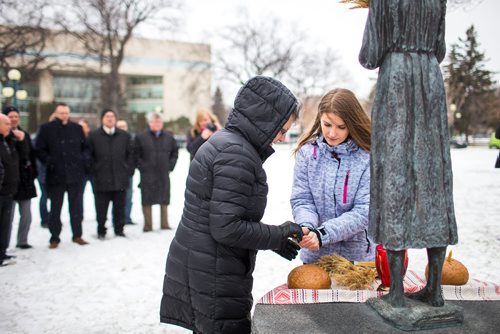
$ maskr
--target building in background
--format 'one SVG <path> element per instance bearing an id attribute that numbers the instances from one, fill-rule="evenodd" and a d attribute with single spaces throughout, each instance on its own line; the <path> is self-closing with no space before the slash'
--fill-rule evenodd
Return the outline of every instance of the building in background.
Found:
<path id="1" fill-rule="evenodd" d="M 211 45 L 150 39 L 133 37 L 126 45 L 124 58 L 119 70 L 125 104 L 118 113 L 121 115 L 125 114 L 132 120 L 140 114 L 154 111 L 162 113 L 166 121 L 173 121 L 184 115 L 192 121 L 198 106 L 211 106 Z M 85 118 L 93 125 L 98 125 L 97 116 L 104 106 L 100 104 L 101 84 L 100 74 L 105 67 L 100 66 L 98 57 L 88 56 L 73 37 L 65 34 L 54 34 L 46 48 L 48 68 L 41 71 L 36 82 L 26 82 L 22 85 L 28 92 L 28 98 L 20 103 L 21 110 L 26 111 L 29 105 L 36 105 L 35 109 L 40 109 L 39 105 L 61 102 L 67 103 L 71 108 L 73 117 L 78 119 Z M 38 123 L 45 121 L 39 112 L 35 112 Z M 28 116 L 25 112 L 23 119 L 25 124 Z"/>

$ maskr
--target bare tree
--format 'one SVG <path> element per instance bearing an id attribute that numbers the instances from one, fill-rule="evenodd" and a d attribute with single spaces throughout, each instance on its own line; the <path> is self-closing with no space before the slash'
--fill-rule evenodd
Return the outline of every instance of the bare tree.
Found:
<path id="1" fill-rule="evenodd" d="M 79 41 L 89 55 L 99 59 L 102 82 L 102 105 L 120 111 L 125 106 L 123 89 L 119 69 L 124 59 L 125 49 L 135 30 L 142 24 L 153 23 L 162 24 L 166 27 L 173 28 L 177 22 L 172 12 L 179 8 L 176 0 L 73 0 L 70 7 L 65 5 L 63 12 L 59 11 L 57 24 Z"/>
<path id="2" fill-rule="evenodd" d="M 329 49 L 319 50 L 312 50 L 307 35 L 296 26 L 287 30 L 283 28 L 288 26 L 276 17 L 269 17 L 258 20 L 252 20 L 244 11 L 239 24 L 229 26 L 219 33 L 219 38 L 225 45 L 221 47 L 215 55 L 215 68 L 219 80 L 228 80 L 237 84 L 242 84 L 251 77 L 257 75 L 268 75 L 287 82 L 297 95 L 304 96 L 322 91 L 345 76 L 338 73 L 338 59 L 333 51 Z"/>
<path id="3" fill-rule="evenodd" d="M 220 38 L 226 42 L 227 46 L 220 52 L 216 56 L 217 64 L 227 79 L 235 81 L 239 83 L 243 83 L 250 77 L 256 75 L 269 75 L 275 77 L 281 77 L 290 65 L 298 50 L 301 38 L 300 34 L 292 34 L 285 39 L 280 36 L 279 31 L 280 21 L 276 18 L 271 18 L 262 22 L 255 22 L 250 20 L 248 16 L 244 12 L 242 23 L 234 26 L 230 26 L 220 33 Z"/>
<path id="4" fill-rule="evenodd" d="M 44 27 L 46 17 L 44 9 L 48 1 L 43 0 L 23 3 L 24 2 L 13 0 L 0 0 L 0 68 L 7 70 L 14 67 L 18 68 L 23 74 L 23 81 L 29 81 L 35 78 L 47 56 L 44 52 L 48 36 L 48 32 Z M 47 66 L 46 62 L 43 66 Z"/>

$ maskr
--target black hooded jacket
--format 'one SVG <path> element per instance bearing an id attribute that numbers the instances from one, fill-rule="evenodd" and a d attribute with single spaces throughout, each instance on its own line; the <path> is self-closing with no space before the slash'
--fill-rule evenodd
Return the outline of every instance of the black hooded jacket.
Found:
<path id="1" fill-rule="evenodd" d="M 260 221 L 264 213 L 268 191 L 266 175 L 261 165 L 274 151 L 271 146 L 273 140 L 298 106 L 297 100 L 287 88 L 276 80 L 265 77 L 255 77 L 247 82 L 238 93 L 233 110 L 224 129 L 216 133 L 200 148 L 191 164 L 186 184 L 185 203 L 182 219 L 171 244 L 167 260 L 160 314 L 161 322 L 175 324 L 200 333 L 251 333 L 250 313 L 253 302 L 251 291 L 253 283 L 252 275 L 258 249 L 278 249 L 284 240 L 279 226 L 265 225 Z"/>

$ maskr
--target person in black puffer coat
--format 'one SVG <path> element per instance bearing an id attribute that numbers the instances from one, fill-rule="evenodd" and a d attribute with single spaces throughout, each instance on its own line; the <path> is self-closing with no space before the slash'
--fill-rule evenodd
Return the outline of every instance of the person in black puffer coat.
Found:
<path id="1" fill-rule="evenodd" d="M 252 296 L 253 272 L 258 249 L 271 249 L 290 261 L 296 257 L 299 247 L 289 238 L 293 237 L 300 241 L 308 230 L 288 221 L 279 226 L 267 225 L 261 222 L 266 205 L 268 189 L 263 163 L 274 151 L 271 145 L 284 139 L 285 134 L 298 115 L 298 102 L 291 92 L 276 79 L 259 76 L 249 80 L 238 92 L 233 109 L 224 128 L 216 133 L 202 145 L 191 163 L 186 185 L 184 211 L 175 236 L 171 243 L 166 265 L 160 313 L 161 322 L 182 326 L 197 333 L 251 333 L 250 313 L 253 302 Z"/>

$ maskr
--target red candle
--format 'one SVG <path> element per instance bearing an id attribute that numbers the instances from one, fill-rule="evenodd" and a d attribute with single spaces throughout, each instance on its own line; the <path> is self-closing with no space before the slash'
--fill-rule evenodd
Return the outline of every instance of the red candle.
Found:
<path id="1" fill-rule="evenodd" d="M 390 287 L 390 274 L 389 267 L 386 250 L 381 244 L 376 246 L 375 262 L 379 278 L 381 279 L 382 285 L 386 287 Z M 402 275 L 404 278 L 408 265 L 408 250 L 405 250 L 404 265 L 402 271 Z"/>

